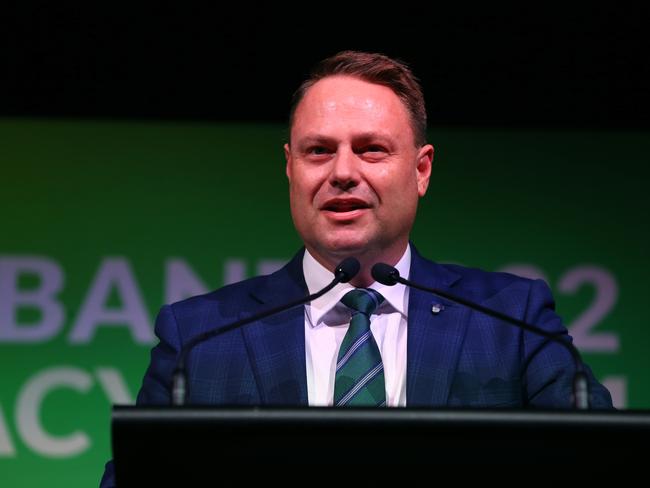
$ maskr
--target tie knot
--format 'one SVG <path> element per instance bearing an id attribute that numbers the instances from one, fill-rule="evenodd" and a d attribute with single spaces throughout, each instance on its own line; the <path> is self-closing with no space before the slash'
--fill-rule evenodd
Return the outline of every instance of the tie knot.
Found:
<path id="1" fill-rule="evenodd" d="M 361 313 L 368 317 L 375 311 L 380 304 L 384 301 L 384 297 L 378 292 L 372 289 L 362 288 L 358 288 L 348 292 L 341 300 L 342 303 L 353 310 Z"/>

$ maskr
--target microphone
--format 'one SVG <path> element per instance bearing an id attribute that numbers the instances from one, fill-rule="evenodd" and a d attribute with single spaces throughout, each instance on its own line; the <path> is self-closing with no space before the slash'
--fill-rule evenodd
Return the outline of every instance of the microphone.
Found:
<path id="1" fill-rule="evenodd" d="M 392 286 L 398 283 L 434 294 L 509 323 L 527 331 L 537 334 L 560 344 L 568 350 L 574 361 L 576 371 L 573 381 L 573 405 L 575 409 L 586 410 L 590 408 L 588 378 L 585 372 L 584 364 L 578 350 L 572 343 L 560 339 L 557 334 L 551 333 L 525 322 L 467 300 L 433 288 L 429 288 L 401 277 L 399 271 L 394 267 L 384 263 L 376 263 L 371 270 L 372 277 L 378 282 L 388 286 Z"/>
<path id="2" fill-rule="evenodd" d="M 172 405 L 177 406 L 184 405 L 187 395 L 187 381 L 185 371 L 185 366 L 187 355 L 195 346 L 204 341 L 240 327 L 247 324 L 287 310 L 294 307 L 319 298 L 340 283 L 346 283 L 356 276 L 360 269 L 360 262 L 355 257 L 348 257 L 339 263 L 334 272 L 334 278 L 327 286 L 315 293 L 283 305 L 275 307 L 224 326 L 208 330 L 192 338 L 181 348 L 172 377 Z"/>

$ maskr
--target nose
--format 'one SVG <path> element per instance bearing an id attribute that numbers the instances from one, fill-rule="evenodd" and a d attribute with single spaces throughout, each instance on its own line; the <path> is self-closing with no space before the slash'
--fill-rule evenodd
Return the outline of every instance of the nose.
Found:
<path id="1" fill-rule="evenodd" d="M 358 185 L 360 180 L 358 163 L 358 159 L 354 153 L 350 148 L 339 148 L 335 156 L 332 161 L 332 166 L 329 180 L 332 187 L 338 188 L 343 190 L 347 190 Z"/>

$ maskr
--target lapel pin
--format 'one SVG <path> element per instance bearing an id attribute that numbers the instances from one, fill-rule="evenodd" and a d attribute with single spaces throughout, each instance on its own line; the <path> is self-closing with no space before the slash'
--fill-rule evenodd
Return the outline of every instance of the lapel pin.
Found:
<path id="1" fill-rule="evenodd" d="M 432 314 L 437 314 L 444 310 L 444 306 L 442 304 L 436 303 L 434 305 L 433 303 L 431 310 Z"/>

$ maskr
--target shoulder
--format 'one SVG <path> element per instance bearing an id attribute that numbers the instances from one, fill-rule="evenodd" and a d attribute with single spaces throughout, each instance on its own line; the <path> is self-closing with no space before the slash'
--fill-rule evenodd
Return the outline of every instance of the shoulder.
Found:
<path id="1" fill-rule="evenodd" d="M 488 271 L 482 269 L 467 267 L 456 265 L 445 265 L 453 272 L 463 277 L 459 282 L 459 286 L 466 292 L 468 296 L 480 301 L 484 301 L 504 295 L 521 300 L 529 301 L 528 300 L 531 293 L 538 295 L 550 296 L 550 291 L 547 285 L 541 280 L 534 280 L 509 273 Z"/>
<path id="2" fill-rule="evenodd" d="M 424 258 L 415 252 L 412 262 L 411 273 L 412 279 L 417 282 L 423 282 L 434 288 L 438 287 L 463 296 L 468 299 L 479 302 L 504 294 L 519 300 L 526 300 L 532 292 L 546 296 L 550 296 L 550 291 L 545 283 L 540 280 L 533 280 L 509 273 L 489 271 L 482 269 L 455 264 L 437 263 Z"/>
<path id="3" fill-rule="evenodd" d="M 543 280 L 534 280 L 508 273 L 488 271 L 481 269 L 454 264 L 441 264 L 426 260 L 422 260 L 420 264 L 422 269 L 418 271 L 412 267 L 413 274 L 418 277 L 412 280 L 448 293 L 452 297 L 457 297 L 528 322 L 539 325 L 548 323 L 548 328 L 558 332 L 565 332 L 555 312 L 555 302 L 550 289 Z M 433 276 L 428 283 L 426 275 Z M 422 270 L 426 270 L 425 275 Z"/>
<path id="4" fill-rule="evenodd" d="M 269 275 L 258 276 L 224 286 L 208 293 L 191 297 L 174 303 L 169 306 L 177 317 L 191 315 L 199 311 L 211 310 L 218 311 L 220 315 L 237 315 L 269 300 L 272 295 L 289 295 L 293 289 L 300 288 L 304 280 L 302 273 L 302 249 L 281 269 Z"/>
<path id="5" fill-rule="evenodd" d="M 464 286 L 472 288 L 483 288 L 489 290 L 499 290 L 514 285 L 521 285 L 530 287 L 533 281 L 527 278 L 509 273 L 503 272 L 488 271 L 483 269 L 472 267 L 468 267 L 456 264 L 441 264 L 446 270 L 461 277 Z"/>
<path id="6" fill-rule="evenodd" d="M 227 285 L 207 293 L 190 297 L 186 299 L 170 304 L 175 314 L 179 314 L 183 315 L 193 310 L 209 308 L 217 304 L 230 304 L 241 303 L 240 301 L 251 294 L 251 291 L 259 287 L 269 276 L 259 276 L 235 283 Z"/>
<path id="7" fill-rule="evenodd" d="M 527 306 L 539 306 L 555 308 L 555 304 L 551 289 L 547 283 L 540 279 L 532 279 L 504 272 L 491 272 L 474 268 L 465 268 L 464 287 L 469 290 L 482 300 L 507 296 L 520 301 L 525 301 Z"/>

